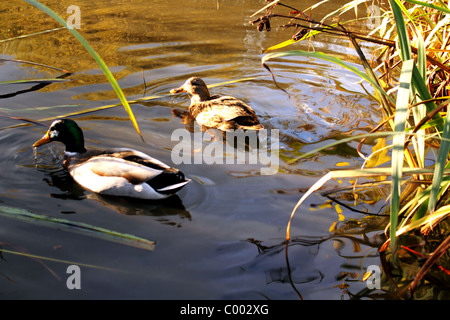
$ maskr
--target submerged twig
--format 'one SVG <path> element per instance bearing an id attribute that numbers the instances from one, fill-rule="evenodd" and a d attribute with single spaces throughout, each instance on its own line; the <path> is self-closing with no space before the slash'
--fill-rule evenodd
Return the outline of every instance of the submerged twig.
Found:
<path id="1" fill-rule="evenodd" d="M 274 74 L 265 62 L 263 62 L 262 65 L 265 69 L 269 71 L 274 82 L 275 86 L 287 94 L 290 99 L 290 94 L 278 84 L 275 78 L 275 75 Z"/>
<path id="2" fill-rule="evenodd" d="M 47 33 L 62 30 L 66 28 L 62 27 L 59 27 L 57 28 L 51 29 L 33 33 L 19 36 L 11 38 L 6 39 L 2 39 L 1 38 L 0 43 L 3 43 L 20 39 L 22 39 L 33 36 Z"/>
<path id="3" fill-rule="evenodd" d="M 12 62 L 25 64 L 29 64 L 52 69 L 57 70 L 69 75 L 72 74 L 72 73 L 64 69 L 53 66 L 51 66 L 40 63 L 29 61 L 28 61 L 17 59 L 0 58 L 0 61 L 7 61 Z"/>

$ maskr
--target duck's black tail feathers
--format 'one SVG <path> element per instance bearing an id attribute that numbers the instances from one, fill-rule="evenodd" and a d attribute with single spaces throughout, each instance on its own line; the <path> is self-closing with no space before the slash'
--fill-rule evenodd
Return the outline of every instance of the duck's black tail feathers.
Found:
<path id="1" fill-rule="evenodd" d="M 172 170 L 166 170 L 157 176 L 146 182 L 153 188 L 153 189 L 160 193 L 165 194 L 173 194 L 177 192 L 183 188 L 190 180 L 185 178 L 185 175 L 180 171 L 176 170 L 170 171 Z"/>

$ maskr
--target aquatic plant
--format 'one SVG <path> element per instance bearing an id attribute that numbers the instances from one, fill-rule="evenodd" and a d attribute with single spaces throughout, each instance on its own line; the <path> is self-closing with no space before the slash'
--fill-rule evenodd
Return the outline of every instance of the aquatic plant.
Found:
<path id="1" fill-rule="evenodd" d="M 289 21 L 281 26 L 281 30 L 293 29 L 291 38 L 265 50 L 266 54 L 262 59 L 263 66 L 270 71 L 276 82 L 276 73 L 268 65 L 269 61 L 287 56 L 302 56 L 326 60 L 349 70 L 371 85 L 374 99 L 378 101 L 383 110 L 384 120 L 370 134 L 355 136 L 327 145 L 291 160 L 291 163 L 306 159 L 316 152 L 334 145 L 352 140 L 360 140 L 360 147 L 369 136 L 383 141 L 382 148 L 374 148 L 372 155 L 365 155 L 358 149 L 365 161 L 361 170 L 346 170 L 332 171 L 325 175 L 304 194 L 293 210 L 286 231 L 286 258 L 290 239 L 290 225 L 298 208 L 306 198 L 333 178 L 352 178 L 356 180 L 360 177 L 374 177 L 391 176 L 388 212 L 390 219 L 386 231 L 386 241 L 380 248 L 381 261 L 388 279 L 399 297 L 408 292 L 413 297 L 417 286 L 425 276 L 428 281 L 435 280 L 443 275 L 444 279 L 438 280 L 439 284 L 448 283 L 449 267 L 448 250 L 450 243 L 449 229 L 447 224 L 450 211 L 448 192 L 450 167 L 448 156 L 450 145 L 450 115 L 447 111 L 450 69 L 446 64 L 449 58 L 448 46 L 450 31 L 449 25 L 450 9 L 441 1 L 390 0 L 388 5 L 383 5 L 378 1 L 352 1 L 317 21 L 308 14 L 316 7 L 328 1 L 323 1 L 305 10 L 299 10 L 277 0 L 269 3 L 253 15 L 251 23 L 257 25 L 258 31 L 271 30 L 274 24 L 270 21 L 276 18 Z M 360 57 L 364 72 L 337 57 L 319 52 L 295 50 L 279 52 L 272 52 L 318 35 L 324 33 L 347 37 Z M 379 45 L 370 64 L 360 46 L 359 41 L 370 42 Z M 389 150 L 390 161 L 377 162 L 376 168 L 370 166 L 370 161 Z M 343 14 L 355 11 L 356 18 L 340 21 Z M 415 250 L 409 240 L 414 236 L 420 236 L 422 243 L 414 243 Z M 359 6 L 364 4 L 365 14 L 358 17 Z M 275 13 L 276 9 L 289 10 L 288 14 Z M 416 261 L 412 264 L 408 259 L 412 254 Z M 437 266 L 439 276 L 431 272 Z M 431 161 L 426 158 L 434 155 L 437 149 L 437 153 Z M 422 282 L 424 287 L 430 282 Z M 389 138 L 391 143 L 386 145 Z"/>

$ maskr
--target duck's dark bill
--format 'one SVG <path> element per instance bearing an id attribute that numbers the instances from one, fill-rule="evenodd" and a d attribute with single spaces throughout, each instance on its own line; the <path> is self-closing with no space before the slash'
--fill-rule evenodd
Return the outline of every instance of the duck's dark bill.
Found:
<path id="1" fill-rule="evenodd" d="M 50 138 L 47 132 L 42 138 L 33 144 L 33 147 L 38 147 L 40 146 L 48 143 L 51 142 Z"/>
<path id="2" fill-rule="evenodd" d="M 173 93 L 177 93 L 186 92 L 184 88 L 182 87 L 179 88 L 170 90 L 170 93 L 175 94 Z"/>

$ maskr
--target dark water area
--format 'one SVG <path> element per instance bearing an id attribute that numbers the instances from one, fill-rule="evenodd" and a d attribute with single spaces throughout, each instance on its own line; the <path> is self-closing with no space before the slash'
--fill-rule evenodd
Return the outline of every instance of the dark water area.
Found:
<path id="1" fill-rule="evenodd" d="M 305 299 L 350 299 L 345 289 L 355 294 L 367 287 L 361 277 L 369 265 L 380 265 L 376 247 L 378 232 L 367 234 L 374 242 L 360 241 L 363 236 L 331 237 L 330 226 L 366 216 L 343 208 L 342 217 L 328 199 L 314 192 L 299 209 L 292 222 L 289 255 L 290 271 L 286 265 L 284 240 L 291 212 L 302 195 L 325 173 L 336 168 L 358 168 L 364 163 L 356 151 L 357 142 L 348 143 L 293 163 L 287 161 L 303 153 L 351 135 L 368 132 L 380 120 L 377 105 L 359 84 L 359 78 L 350 72 L 324 61 L 298 57 L 283 58 L 269 63 L 279 83 L 291 96 L 277 88 L 269 74 L 261 65 L 262 50 L 290 38 L 290 33 L 273 28 L 271 32 L 259 32 L 250 23 L 250 15 L 265 5 L 264 1 L 84 1 L 77 1 L 81 14 L 81 33 L 106 62 L 129 100 L 156 96 L 132 105 L 144 142 L 135 131 L 122 105 L 86 114 L 80 111 L 118 103 L 117 97 L 98 66 L 67 30 L 56 30 L 1 43 L 1 58 L 31 61 L 68 70 L 70 81 L 51 83 L 37 90 L 29 90 L 34 84 L 0 84 L 0 207 L 83 223 L 156 241 L 155 249 L 150 251 L 97 237 L 93 234 L 0 214 L 0 240 L 2 251 L 0 262 L 0 299 L 251 299 L 292 300 L 299 299 L 288 276 Z M 47 127 L 22 122 L 11 117 L 39 120 L 71 113 L 84 132 L 88 148 L 128 147 L 143 151 L 167 163 L 173 163 L 171 151 L 181 142 L 173 139 L 173 132 L 185 126 L 172 113 L 172 109 L 188 110 L 189 96 L 181 94 L 171 96 L 168 92 L 195 74 L 211 85 L 238 80 L 211 88 L 212 93 L 235 96 L 252 106 L 265 128 L 279 131 L 279 165 L 275 174 L 261 175 L 262 163 L 182 163 L 176 166 L 193 181 L 175 197 L 163 202 L 147 202 L 101 197 L 83 189 L 73 182 L 62 168 L 63 145 L 53 143 L 34 150 L 31 145 L 42 136 Z M 1 2 L 2 40 L 60 27 L 38 10 L 20 1 Z M 320 34 L 310 41 L 300 42 L 288 49 L 313 50 L 332 54 L 360 68 L 357 56 L 346 39 Z M 0 81 L 58 77 L 62 72 L 39 66 L 1 60 Z M 81 290 L 68 290 L 66 283 L 68 265 L 79 265 L 81 272 Z M 379 196 L 368 192 L 364 204 L 369 211 L 377 212 L 386 204 Z M 71 1 L 44 1 L 64 18 Z M 319 17 L 345 3 L 333 0 L 333 4 L 316 9 Z M 324 190 L 332 190 L 349 184 L 345 181 L 333 180 L 326 184 Z M 370 151 L 371 145 L 367 143 L 362 151 Z M 305 8 L 315 2 L 302 3 Z"/>

